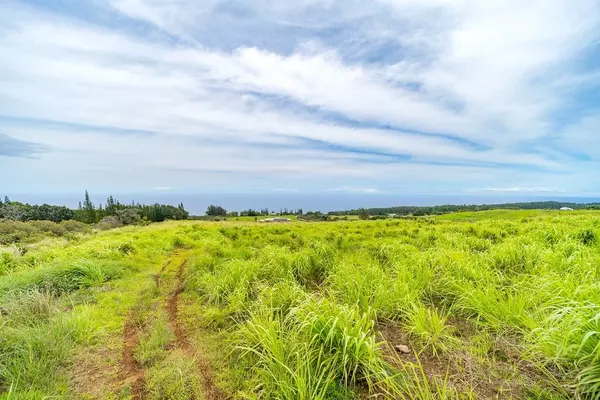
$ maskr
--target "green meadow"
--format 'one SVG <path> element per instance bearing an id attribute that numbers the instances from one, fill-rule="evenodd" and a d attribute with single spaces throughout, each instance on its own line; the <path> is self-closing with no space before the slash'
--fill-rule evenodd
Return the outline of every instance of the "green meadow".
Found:
<path id="1" fill-rule="evenodd" d="M 37 227 L 33 236 L 26 233 L 0 244 L 0 399 L 377 399 L 600 399 L 600 211 L 569 212 L 492 210 L 422 218 L 367 221 L 353 219 L 328 222 L 257 223 L 252 220 L 204 221 L 175 221 L 99 231 L 77 227 Z"/>

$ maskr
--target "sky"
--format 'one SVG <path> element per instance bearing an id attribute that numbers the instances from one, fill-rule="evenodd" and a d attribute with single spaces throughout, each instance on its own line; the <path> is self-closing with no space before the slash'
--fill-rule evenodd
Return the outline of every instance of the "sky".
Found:
<path id="1" fill-rule="evenodd" d="M 600 0 L 459 0 L 197 0 L 0 0 L 0 192 L 34 201 L 83 192 L 163 197 L 192 196 L 243 196 L 334 199 L 355 197 L 376 203 L 427 196 L 463 199 L 500 198 L 600 197 Z"/>

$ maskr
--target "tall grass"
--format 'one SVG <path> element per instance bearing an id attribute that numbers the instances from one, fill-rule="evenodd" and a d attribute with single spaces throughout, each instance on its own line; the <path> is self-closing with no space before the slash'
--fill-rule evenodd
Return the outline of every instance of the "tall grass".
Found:
<path id="1" fill-rule="evenodd" d="M 1 331 L 0 336 L 0 387 L 7 391 L 20 392 L 50 391 L 56 393 L 68 393 L 68 384 L 59 370 L 67 365 L 72 349 L 78 344 L 88 343 L 91 338 L 93 330 L 89 320 L 78 315 L 61 313 L 58 302 L 50 293 L 33 290 L 21 293 L 8 295 L 1 300 L 6 313 L 0 320 Z"/>
<path id="2" fill-rule="evenodd" d="M 406 329 L 421 347 L 423 351 L 430 351 L 434 356 L 448 351 L 458 342 L 453 333 L 455 328 L 448 323 L 448 314 L 439 311 L 433 308 L 429 308 L 422 305 L 414 305 L 409 314 L 407 321 L 405 325 Z"/>
<path id="3" fill-rule="evenodd" d="M 198 326 L 213 329 L 228 339 L 225 378 L 229 376 L 232 395 L 242 398 L 317 399 L 347 399 L 368 396 L 405 399 L 471 399 L 496 390 L 497 397 L 600 399 L 600 245 L 597 239 L 600 215 L 592 212 L 567 214 L 506 211 L 394 221 L 341 221 L 333 223 L 295 223 L 284 226 L 267 226 L 246 222 L 168 223 L 101 233 L 60 248 L 51 246 L 2 251 L 0 292 L 0 390 L 6 398 L 72 395 L 67 371 L 72 354 L 120 338 L 124 316 L 137 313 L 142 334 L 135 356 L 145 368 L 150 398 L 190 398 L 202 396 L 194 358 L 168 348 L 173 336 L 156 300 L 162 293 L 153 279 L 167 254 L 195 254 L 186 267 L 185 298 L 194 304 L 197 315 L 187 316 Z M 490 379 L 459 391 L 452 382 L 461 374 L 443 370 L 443 361 L 464 374 L 499 375 L 506 381 L 500 387 L 484 387 Z M 408 344 L 415 354 L 390 356 L 394 344 Z M 164 279 L 172 279 L 178 264 L 167 271 Z M 383 323 L 394 332 L 384 336 Z"/>
<path id="4" fill-rule="evenodd" d="M 236 352 L 248 365 L 253 365 L 254 385 L 251 389 L 262 397 L 271 397 L 287 399 L 325 399 L 344 395 L 359 381 L 372 388 L 379 382 L 387 377 L 387 370 L 380 351 L 379 344 L 375 339 L 372 315 L 360 312 L 356 307 L 345 307 L 326 300 L 316 301 L 309 299 L 303 301 L 286 315 L 279 314 L 276 309 L 258 308 L 250 314 L 250 318 L 241 325 L 235 334 Z"/>
<path id="5" fill-rule="evenodd" d="M 98 286 L 106 282 L 123 276 L 126 271 L 121 264 L 115 261 L 111 261 L 84 259 L 80 259 L 63 264 L 53 265 L 49 265 L 42 268 L 26 271 L 20 274 L 10 275 L 4 278 L 0 283 L 0 293 L 13 291 L 35 289 L 42 290 L 58 294 L 69 293 L 77 290 L 94 286 Z"/>

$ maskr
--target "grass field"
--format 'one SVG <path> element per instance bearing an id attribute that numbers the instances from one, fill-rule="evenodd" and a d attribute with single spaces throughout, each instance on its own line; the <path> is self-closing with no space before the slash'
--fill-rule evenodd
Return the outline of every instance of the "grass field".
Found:
<path id="1" fill-rule="evenodd" d="M 365 398 L 416 399 L 600 399 L 600 212 L 492 211 L 409 220 L 350 221 L 264 225 L 248 221 L 206 222 L 172 222 L 42 239 L 33 243 L 0 246 L 0 399 L 342 399 Z"/>

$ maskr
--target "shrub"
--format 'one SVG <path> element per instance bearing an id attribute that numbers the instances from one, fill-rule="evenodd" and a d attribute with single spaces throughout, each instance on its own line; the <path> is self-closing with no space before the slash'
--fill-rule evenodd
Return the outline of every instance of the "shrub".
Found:
<path id="1" fill-rule="evenodd" d="M 119 245 L 119 252 L 124 255 L 127 255 L 132 254 L 136 252 L 136 248 L 132 243 L 128 242 L 127 243 L 123 243 Z"/>
<path id="2" fill-rule="evenodd" d="M 74 232 L 83 233 L 88 232 L 90 231 L 90 227 L 89 225 L 82 222 L 77 221 L 73 220 L 65 220 L 67 221 L 62 221 L 61 224 L 68 232 Z"/>
<path id="3" fill-rule="evenodd" d="M 119 219 L 115 216 L 108 216 L 101 219 L 95 226 L 97 229 L 102 230 L 106 230 L 118 228 L 123 226 L 123 225 Z"/>
<path id="4" fill-rule="evenodd" d="M 7 274 L 16 269 L 17 265 L 17 258 L 13 252 L 5 251 L 0 250 L 0 276 Z"/>
<path id="5" fill-rule="evenodd" d="M 0 244 L 10 244 L 24 241 L 31 238 L 37 237 L 42 235 L 39 229 L 30 223 L 18 221 L 7 221 L 5 220 L 0 222 Z"/>
<path id="6" fill-rule="evenodd" d="M 584 245 L 588 246 L 596 243 L 597 241 L 597 236 L 595 232 L 591 229 L 584 229 L 577 234 L 577 239 Z"/>
<path id="7" fill-rule="evenodd" d="M 188 243 L 187 243 L 186 239 L 180 236 L 175 236 L 172 241 L 172 244 L 173 248 L 177 249 L 178 248 L 184 248 L 188 247 Z"/>
<path id="8" fill-rule="evenodd" d="M 67 235 L 70 232 L 84 232 L 89 231 L 89 226 L 80 222 L 74 221 L 65 221 L 58 223 L 43 220 L 29 221 L 24 222 L 20 221 L 7 221 L 0 221 L 0 244 L 7 244 L 23 242 L 32 242 L 40 239 L 47 235 L 59 237 Z"/>
<path id="9" fill-rule="evenodd" d="M 119 221 L 124 225 L 131 225 L 139 223 L 140 219 L 140 210 L 133 208 L 125 208 L 127 209 L 117 210 L 116 212 L 116 216 Z"/>
<path id="10" fill-rule="evenodd" d="M 39 221 L 30 221 L 29 223 L 41 232 L 52 235 L 56 236 L 60 236 L 64 235 L 67 231 L 65 227 L 61 224 L 50 221 L 45 221 L 41 220 Z"/>

